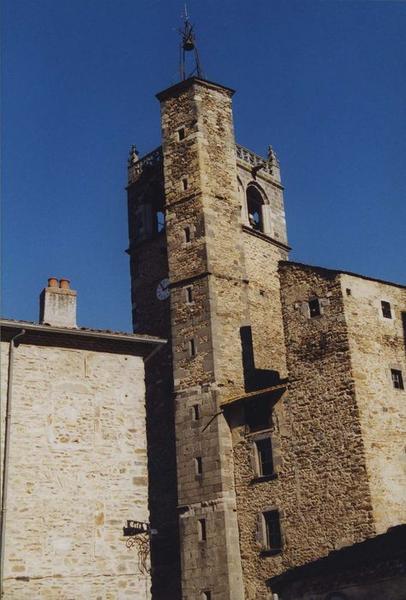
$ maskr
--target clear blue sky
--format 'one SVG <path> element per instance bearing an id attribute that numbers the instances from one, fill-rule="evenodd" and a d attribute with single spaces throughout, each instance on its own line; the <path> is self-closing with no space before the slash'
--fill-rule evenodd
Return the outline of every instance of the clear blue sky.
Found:
<path id="1" fill-rule="evenodd" d="M 160 144 L 159 105 L 154 95 L 178 80 L 178 29 L 183 3 L 176 0 L 3 0 L 2 125 L 2 242 L 3 292 L 2 315 L 35 321 L 38 317 L 38 295 L 49 276 L 68 277 L 79 294 L 78 318 L 81 325 L 107 327 L 122 330 L 130 330 L 129 257 L 123 252 L 128 244 L 125 189 L 127 153 L 133 142 L 144 154 Z M 289 238 L 294 260 L 353 271 L 405 283 L 406 107 L 406 2 L 281 0 L 189 0 L 189 12 L 197 27 L 199 47 L 206 77 L 236 89 L 234 112 L 237 141 L 262 154 L 271 143 L 279 155 L 284 183 Z"/>

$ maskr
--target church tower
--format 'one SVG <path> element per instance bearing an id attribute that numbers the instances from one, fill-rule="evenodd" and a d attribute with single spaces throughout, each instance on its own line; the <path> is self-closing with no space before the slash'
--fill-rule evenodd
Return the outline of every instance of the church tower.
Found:
<path id="1" fill-rule="evenodd" d="M 151 359 L 147 369 L 147 401 L 150 474 L 151 524 L 159 531 L 152 544 L 153 590 L 156 598 L 179 598 L 180 591 L 173 583 L 180 564 L 182 595 L 183 599 L 238 600 L 245 598 L 234 466 L 233 436 L 229 421 L 238 418 L 238 411 L 228 410 L 239 398 L 280 387 L 286 372 L 277 265 L 281 259 L 286 259 L 288 250 L 278 162 L 271 148 L 265 160 L 235 143 L 231 105 L 232 89 L 192 76 L 158 94 L 161 107 L 162 147 L 140 160 L 134 148 L 130 156 L 128 198 L 134 330 L 161 336 L 169 339 L 167 349 Z"/>

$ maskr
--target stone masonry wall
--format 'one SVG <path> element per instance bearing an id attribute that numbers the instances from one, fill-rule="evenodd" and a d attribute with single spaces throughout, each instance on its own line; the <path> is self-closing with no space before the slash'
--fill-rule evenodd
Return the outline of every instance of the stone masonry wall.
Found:
<path id="1" fill-rule="evenodd" d="M 281 460 L 280 484 L 283 491 L 284 531 L 285 543 L 281 558 L 284 569 L 326 555 L 330 550 L 362 540 L 375 533 L 369 483 L 365 463 L 365 448 L 351 362 L 351 352 L 339 274 L 327 270 L 286 263 L 280 266 L 281 288 L 289 378 L 288 392 L 283 401 L 284 416 L 280 442 Z M 320 300 L 322 315 L 310 319 L 308 301 L 316 296 Z"/>
<path id="2" fill-rule="evenodd" d="M 352 364 L 356 395 L 365 450 L 366 464 L 372 501 L 375 525 L 378 533 L 382 533 L 392 526 L 406 522 L 406 463 L 405 448 L 406 426 L 406 389 L 394 389 L 391 377 L 391 368 L 402 371 L 404 384 L 406 385 L 405 325 L 406 305 L 406 288 L 344 274 L 341 278 L 346 320 L 348 325 Z M 392 318 L 384 318 L 382 311 L 381 301 L 390 302 Z"/>
<path id="3" fill-rule="evenodd" d="M 127 519 L 149 521 L 147 501 L 147 474 L 143 361 L 139 357 L 72 349 L 27 345 L 21 343 L 15 351 L 6 544 L 5 579 L 5 599 L 22 600 L 32 598 L 55 600 L 142 599 L 149 598 L 150 579 L 139 572 L 137 552 L 126 548 L 121 529 Z M 1 343 L 3 420 L 7 386 L 8 342 Z"/>

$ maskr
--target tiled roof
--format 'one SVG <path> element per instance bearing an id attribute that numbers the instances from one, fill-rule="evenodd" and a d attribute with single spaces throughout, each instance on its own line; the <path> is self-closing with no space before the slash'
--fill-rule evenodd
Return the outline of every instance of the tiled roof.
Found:
<path id="1" fill-rule="evenodd" d="M 166 343 L 166 340 L 157 337 L 144 334 L 137 334 L 129 332 L 123 332 L 104 329 L 81 327 L 58 327 L 47 324 L 40 324 L 36 322 L 30 321 L 4 318 L 0 318 L 0 326 L 8 326 L 19 325 L 23 327 L 25 326 L 32 330 L 39 330 L 43 331 L 49 329 L 50 332 L 61 333 L 69 333 L 76 334 L 81 333 L 86 334 L 86 333 L 110 336 L 125 337 L 130 341 L 133 340 L 158 343 Z"/>

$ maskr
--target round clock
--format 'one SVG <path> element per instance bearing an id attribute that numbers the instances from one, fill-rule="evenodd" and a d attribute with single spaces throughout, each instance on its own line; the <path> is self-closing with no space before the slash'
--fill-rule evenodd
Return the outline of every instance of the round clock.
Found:
<path id="1" fill-rule="evenodd" d="M 170 294 L 169 283 L 170 283 L 168 278 L 163 278 L 159 283 L 156 289 L 156 295 L 159 300 L 164 300 L 168 298 Z"/>

